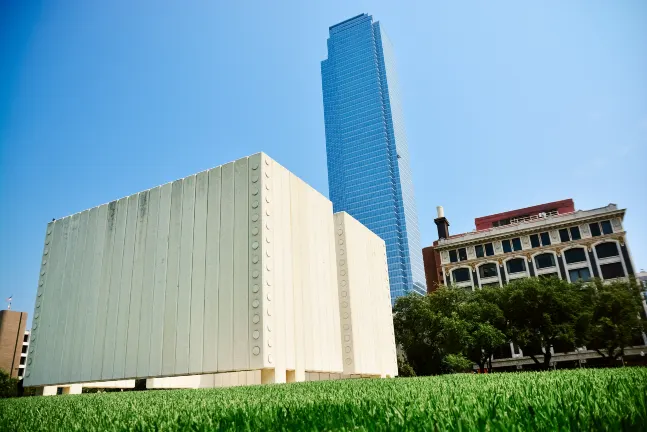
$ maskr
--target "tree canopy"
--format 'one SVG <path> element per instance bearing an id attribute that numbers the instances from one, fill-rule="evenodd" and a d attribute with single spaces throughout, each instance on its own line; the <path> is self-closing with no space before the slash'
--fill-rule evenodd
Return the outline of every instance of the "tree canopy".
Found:
<path id="1" fill-rule="evenodd" d="M 532 358 L 537 364 L 546 369 L 550 367 L 553 352 L 568 352 L 584 346 L 595 350 L 612 361 L 624 355 L 624 348 L 634 344 L 647 327 L 638 285 L 633 280 L 604 283 L 598 280 L 587 283 L 572 284 L 558 278 L 525 278 L 512 282 L 501 288 L 487 288 L 470 291 L 454 287 L 443 287 L 425 296 L 413 294 L 397 299 L 394 309 L 394 325 L 397 342 L 406 360 L 417 375 L 439 374 L 469 369 L 471 364 L 491 368 L 491 358 L 498 348 L 511 342 L 520 347 L 524 355 Z"/>

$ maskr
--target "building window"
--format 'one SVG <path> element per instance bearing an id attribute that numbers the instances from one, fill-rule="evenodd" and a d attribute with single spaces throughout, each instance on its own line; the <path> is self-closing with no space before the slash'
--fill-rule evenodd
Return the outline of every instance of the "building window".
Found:
<path id="1" fill-rule="evenodd" d="M 517 251 L 522 250 L 522 247 L 520 238 L 513 238 L 512 241 L 512 246 L 514 251 Z"/>
<path id="2" fill-rule="evenodd" d="M 576 241 L 574 240 L 579 240 L 581 239 L 581 235 L 580 230 L 578 226 L 576 226 L 570 228 L 571 240 Z"/>
<path id="3" fill-rule="evenodd" d="M 539 278 L 559 278 L 557 273 L 553 272 L 554 273 L 546 273 L 538 275 Z"/>
<path id="4" fill-rule="evenodd" d="M 18 371 L 18 377 L 21 378 L 22 378 L 24 372 L 24 368 L 20 368 Z"/>
<path id="5" fill-rule="evenodd" d="M 510 218 L 506 218 L 498 221 L 493 222 L 491 226 L 496 227 L 508 225 L 511 223 Z"/>
<path id="6" fill-rule="evenodd" d="M 20 365 L 24 365 L 26 360 L 26 357 L 21 357 L 20 360 Z"/>
<path id="7" fill-rule="evenodd" d="M 547 246 L 551 244 L 549 232 L 545 232 L 540 234 L 540 238 L 541 240 L 542 246 Z"/>
<path id="8" fill-rule="evenodd" d="M 28 345 L 24 345 L 22 347 L 22 351 L 20 352 L 24 353 L 27 353 L 28 347 Z"/>
<path id="9" fill-rule="evenodd" d="M 561 242 L 567 242 L 573 240 L 580 240 L 581 236 L 580 231 L 578 226 L 573 227 L 561 229 L 560 228 L 559 233 Z"/>
<path id="10" fill-rule="evenodd" d="M 596 237 L 601 235 L 601 231 L 598 223 L 592 223 L 590 224 L 589 225 L 592 237 Z"/>
<path id="11" fill-rule="evenodd" d="M 458 257 L 459 261 L 463 261 L 467 260 L 467 255 L 466 248 L 462 248 L 458 249 Z"/>
<path id="12" fill-rule="evenodd" d="M 540 254 L 535 257 L 535 262 L 537 269 L 542 269 L 551 267 L 555 267 L 555 258 L 553 254 L 551 253 L 542 253 L 544 254 Z"/>
<path id="13" fill-rule="evenodd" d="M 488 263 L 481 265 L 479 268 L 479 276 L 483 279 L 493 277 L 498 277 L 497 264 L 493 263 Z"/>
<path id="14" fill-rule="evenodd" d="M 525 259 L 521 258 L 518 258 L 514 259 L 508 260 L 506 264 L 508 273 L 510 274 L 522 272 L 525 272 L 526 268 L 525 267 Z"/>
<path id="15" fill-rule="evenodd" d="M 29 340 L 29 335 L 28 333 L 24 335 L 23 342 L 28 342 Z"/>
<path id="16" fill-rule="evenodd" d="M 583 262 L 586 261 L 586 253 L 584 248 L 575 248 L 564 251 L 564 257 L 567 264 L 571 264 L 579 262 Z"/>
<path id="17" fill-rule="evenodd" d="M 597 258 L 602 259 L 617 256 L 619 255 L 617 244 L 613 242 L 607 242 L 599 244 L 594 248 L 596 248 Z"/>
<path id="18" fill-rule="evenodd" d="M 600 222 L 600 223 L 603 234 L 612 234 L 613 232 L 612 225 L 611 227 L 611 222 L 608 220 Z"/>
<path id="19" fill-rule="evenodd" d="M 453 278 L 454 283 L 458 283 L 470 281 L 470 270 L 467 268 L 458 268 L 460 269 L 456 269 L 452 272 Z"/>
<path id="20" fill-rule="evenodd" d="M 531 246 L 532 248 L 536 248 L 542 246 L 547 246 L 551 245 L 550 236 L 548 232 L 544 232 L 544 233 L 530 235 Z"/>
<path id="21" fill-rule="evenodd" d="M 502 240 L 502 244 L 504 253 L 508 253 L 513 251 L 518 251 L 522 249 L 521 242 L 520 238 L 514 238 L 510 240 Z"/>
<path id="22" fill-rule="evenodd" d="M 575 269 L 569 270 L 569 277 L 571 282 L 581 281 L 584 282 L 588 281 L 591 277 L 590 272 L 588 268 L 581 268 L 579 269 Z"/>
<path id="23" fill-rule="evenodd" d="M 600 269 L 602 274 L 603 279 L 612 279 L 626 276 L 625 275 L 624 270 L 620 262 L 611 263 L 600 265 Z"/>
<path id="24" fill-rule="evenodd" d="M 450 262 L 456 262 L 458 261 L 457 256 L 456 250 L 450 250 L 449 252 Z"/>
<path id="25" fill-rule="evenodd" d="M 485 256 L 490 256 L 494 255 L 494 249 L 492 243 L 487 243 L 483 245 L 477 245 L 475 246 L 475 250 L 477 258 L 481 258 Z"/>

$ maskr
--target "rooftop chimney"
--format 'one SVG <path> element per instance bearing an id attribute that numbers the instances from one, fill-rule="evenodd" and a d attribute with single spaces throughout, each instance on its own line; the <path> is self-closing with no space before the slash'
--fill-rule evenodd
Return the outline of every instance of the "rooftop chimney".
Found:
<path id="1" fill-rule="evenodd" d="M 449 224 L 448 220 L 444 216 L 444 210 L 442 206 L 437 206 L 437 218 L 433 220 L 437 226 L 438 234 L 438 239 L 445 239 L 449 237 Z"/>

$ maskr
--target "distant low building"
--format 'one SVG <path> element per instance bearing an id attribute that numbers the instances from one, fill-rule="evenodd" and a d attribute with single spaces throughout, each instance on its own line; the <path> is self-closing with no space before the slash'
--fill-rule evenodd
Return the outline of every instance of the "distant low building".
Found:
<path id="1" fill-rule="evenodd" d="M 0 368 L 8 373 L 14 378 L 22 378 L 24 373 L 27 357 L 29 341 L 29 331 L 25 329 L 27 321 L 27 313 L 9 310 L 2 310 L 0 313 Z"/>

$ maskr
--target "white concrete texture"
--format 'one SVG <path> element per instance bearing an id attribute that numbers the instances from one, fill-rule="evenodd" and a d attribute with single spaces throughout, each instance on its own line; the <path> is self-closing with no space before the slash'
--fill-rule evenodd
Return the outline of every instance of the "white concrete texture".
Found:
<path id="1" fill-rule="evenodd" d="M 338 284 L 344 369 L 343 375 L 373 375 L 393 377 L 397 375 L 397 360 L 392 315 L 385 242 L 355 219 L 345 212 L 334 213 L 335 243 L 337 258 Z"/>
<path id="2" fill-rule="evenodd" d="M 148 378 L 151 386 L 201 387 L 306 380 L 306 373 L 344 374 L 337 271 L 336 238 L 331 202 L 263 153 L 259 153 L 47 224 L 25 381 L 25 386 L 46 386 L 75 383 L 93 383 Z M 379 249 L 373 255 L 365 246 L 363 254 L 354 250 L 348 266 L 358 266 L 352 288 L 353 328 L 353 373 L 396 375 L 374 345 L 383 339 L 392 345 L 392 321 L 382 322 L 362 308 L 361 302 L 381 307 L 387 300 L 381 290 L 384 283 L 388 294 L 383 243 L 355 220 L 349 242 L 367 242 Z M 372 298 L 371 286 L 380 292 L 379 301 Z M 376 336 L 377 326 L 388 334 Z M 371 337 L 371 342 L 358 342 L 361 337 Z M 345 225 L 347 216 L 337 216 Z"/>

